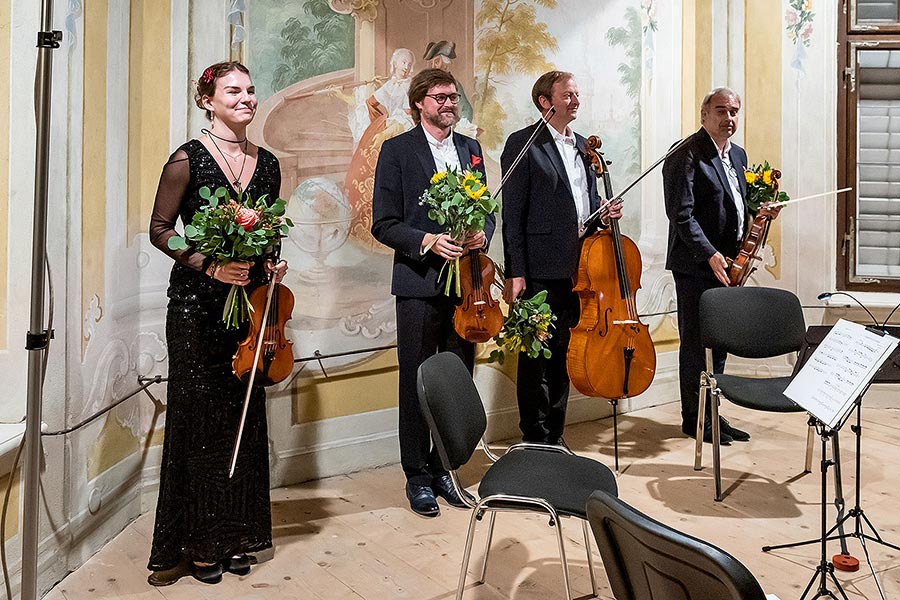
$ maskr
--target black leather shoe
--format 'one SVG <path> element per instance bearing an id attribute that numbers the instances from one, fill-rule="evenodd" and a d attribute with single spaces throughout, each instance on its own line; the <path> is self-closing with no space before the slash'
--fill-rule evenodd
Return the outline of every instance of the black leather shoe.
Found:
<path id="1" fill-rule="evenodd" d="M 720 432 L 729 436 L 735 441 L 745 442 L 750 440 L 750 434 L 734 427 L 723 417 L 720 416 Z"/>
<path id="2" fill-rule="evenodd" d="M 245 554 L 234 556 L 224 561 L 224 568 L 230 573 L 242 576 L 247 575 L 251 569 L 251 562 L 249 557 Z"/>
<path id="3" fill-rule="evenodd" d="M 708 419 L 704 421 L 704 426 L 703 443 L 712 443 L 712 429 L 710 421 Z M 725 446 L 729 446 L 734 439 L 722 429 L 720 429 L 720 445 Z M 684 434 L 691 438 L 695 438 L 695 434 L 696 430 L 695 427 L 689 427 L 683 426 L 682 430 Z"/>
<path id="4" fill-rule="evenodd" d="M 459 508 L 468 508 L 470 507 L 457 493 L 449 474 L 433 478 L 432 487 L 435 494 L 445 500 L 449 505 Z M 473 496 L 464 490 L 462 492 L 474 506 L 475 500 Z"/>
<path id="5" fill-rule="evenodd" d="M 223 568 L 221 563 L 217 563 L 210 565 L 199 565 L 195 563 L 192 563 L 192 574 L 195 579 L 203 583 L 210 584 L 217 584 L 222 580 Z"/>
<path id="6" fill-rule="evenodd" d="M 420 515 L 426 517 L 437 517 L 440 511 L 433 490 L 429 487 L 406 483 L 406 495 L 409 501 L 411 510 Z"/>

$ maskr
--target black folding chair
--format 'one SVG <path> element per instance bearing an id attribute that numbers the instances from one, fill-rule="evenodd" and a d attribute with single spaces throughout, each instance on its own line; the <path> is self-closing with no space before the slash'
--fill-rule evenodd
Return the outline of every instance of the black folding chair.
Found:
<path id="1" fill-rule="evenodd" d="M 603 491 L 598 491 L 591 496 L 587 505 L 587 515 L 596 540 L 615 600 L 765 600 L 765 594 L 756 579 L 745 566 L 728 553 L 710 544 L 669 527 L 643 514 L 619 499 Z"/>
<path id="2" fill-rule="evenodd" d="M 444 467 L 449 471 L 457 491 L 473 509 L 469 524 L 456 598 L 462 600 L 476 524 L 486 513 L 490 515 L 483 563 L 479 583 L 484 583 L 496 512 L 535 512 L 549 515 L 551 527 L 555 525 L 567 600 L 572 599 L 560 517 L 575 517 L 582 520 L 593 594 L 597 595 L 596 583 L 585 508 L 588 497 L 596 488 L 617 494 L 616 478 L 609 468 L 594 460 L 578 456 L 561 446 L 522 443 L 513 445 L 488 468 L 478 487 L 479 500 L 471 503 L 464 493 L 456 469 L 467 463 L 482 440 L 487 421 L 481 398 L 468 371 L 457 355 L 446 352 L 429 357 L 420 367 L 418 373 L 418 396 L 434 442 Z"/>
<path id="3" fill-rule="evenodd" d="M 702 469 L 702 443 L 707 396 L 711 394 L 711 417 L 713 456 L 715 479 L 715 501 L 721 501 L 720 431 L 718 409 L 722 397 L 744 408 L 772 412 L 803 412 L 805 410 L 782 394 L 793 377 L 789 376 L 765 378 L 746 377 L 713 372 L 713 350 L 720 350 L 739 357 L 754 359 L 766 359 L 799 352 L 803 344 L 806 329 L 799 299 L 790 291 L 760 287 L 710 288 L 700 298 L 700 338 L 706 353 L 706 370 L 700 375 L 700 383 L 694 470 Z M 808 428 L 805 471 L 810 471 L 814 429 Z"/>

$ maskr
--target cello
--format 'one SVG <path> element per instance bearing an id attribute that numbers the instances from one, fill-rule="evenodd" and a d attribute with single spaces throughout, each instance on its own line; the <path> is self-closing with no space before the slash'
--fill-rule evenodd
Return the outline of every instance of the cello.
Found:
<path id="1" fill-rule="evenodd" d="M 585 396 L 608 398 L 613 408 L 616 451 L 616 470 L 618 465 L 616 409 L 618 401 L 644 392 L 653 380 L 656 366 L 656 353 L 647 325 L 641 322 L 637 309 L 635 294 L 640 285 L 642 265 L 640 253 L 635 243 L 621 234 L 618 219 L 611 219 L 609 228 L 590 235 L 583 241 L 574 290 L 579 296 L 581 308 L 579 323 L 572 330 L 567 356 L 568 372 L 573 385 Z M 597 177 L 602 179 L 608 206 L 615 198 L 605 160 L 599 149 L 602 143 L 596 135 L 587 139 L 587 150 Z"/>

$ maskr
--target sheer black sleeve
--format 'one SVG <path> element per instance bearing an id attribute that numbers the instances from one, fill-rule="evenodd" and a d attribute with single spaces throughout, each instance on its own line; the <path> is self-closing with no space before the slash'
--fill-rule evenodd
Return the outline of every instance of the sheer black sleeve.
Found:
<path id="1" fill-rule="evenodd" d="M 163 168 L 156 195 L 149 228 L 150 239 L 152 244 L 181 264 L 198 271 L 204 270 L 209 264 L 207 257 L 191 249 L 183 250 L 171 250 L 168 246 L 168 239 L 179 234 L 174 228 L 180 212 L 182 202 L 187 192 L 190 180 L 190 164 L 185 150 L 179 149 L 169 159 Z"/>

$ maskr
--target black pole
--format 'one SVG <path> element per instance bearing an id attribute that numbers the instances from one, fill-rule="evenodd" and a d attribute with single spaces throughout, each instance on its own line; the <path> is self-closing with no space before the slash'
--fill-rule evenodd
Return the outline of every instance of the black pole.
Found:
<path id="1" fill-rule="evenodd" d="M 37 61 L 35 81 L 35 109 L 36 131 L 31 298 L 30 325 L 26 341 L 28 360 L 26 420 L 23 474 L 24 478 L 24 490 L 22 540 L 21 600 L 34 600 L 38 599 L 37 578 L 39 535 L 40 445 L 43 381 L 43 359 L 52 333 L 44 328 L 44 301 L 47 219 L 51 89 L 52 85 L 52 50 L 58 48 L 62 35 L 60 31 L 51 31 L 52 0 L 41 0 L 41 27 L 37 35 Z"/>

